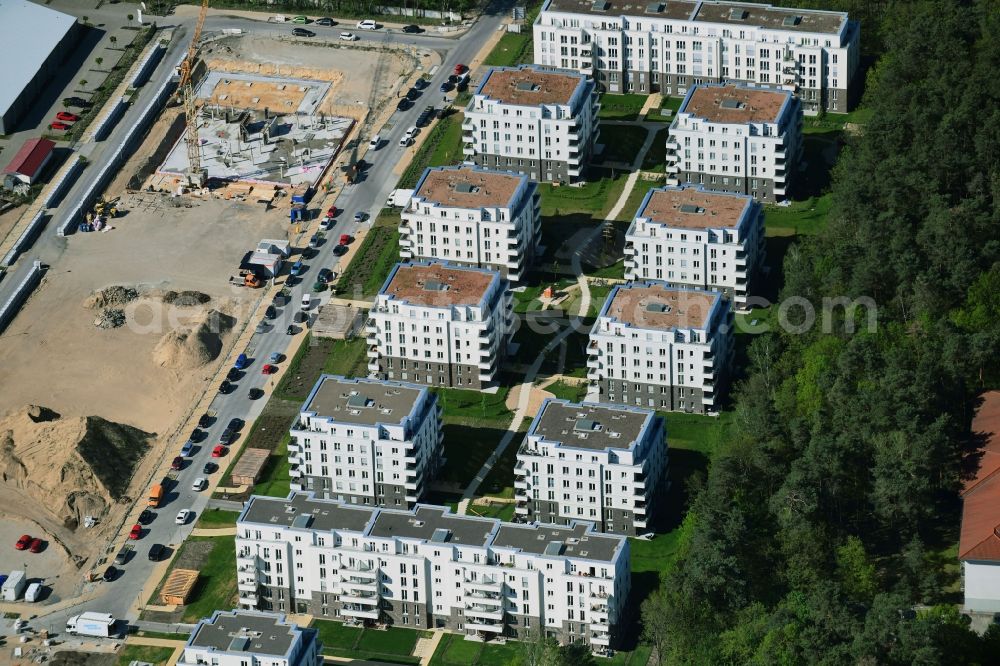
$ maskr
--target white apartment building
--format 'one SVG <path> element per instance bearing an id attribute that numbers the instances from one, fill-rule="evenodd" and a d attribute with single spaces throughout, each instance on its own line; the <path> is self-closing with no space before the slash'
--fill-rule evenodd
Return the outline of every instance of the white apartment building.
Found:
<path id="1" fill-rule="evenodd" d="M 543 631 L 562 641 L 585 641 L 598 650 L 615 644 L 630 587 L 630 550 L 626 538 L 595 533 L 591 524 L 579 523 L 569 526 L 512 524 L 493 519 L 453 515 L 447 507 L 421 505 L 410 511 L 358 507 L 293 492 L 287 499 L 254 496 L 247 502 L 237 522 L 236 557 L 240 606 L 284 610 L 353 623 L 380 622 L 418 629 L 450 629 L 478 639 L 499 637 L 522 638 Z"/>
<path id="2" fill-rule="evenodd" d="M 707 191 L 702 186 L 657 188 L 648 192 L 626 232 L 625 257 L 625 280 L 664 280 L 672 284 L 721 291 L 739 307 L 746 307 L 750 286 L 765 257 L 764 211 L 762 205 L 747 195 Z"/>
<path id="3" fill-rule="evenodd" d="M 808 113 L 849 111 L 858 99 L 862 81 L 858 71 L 860 60 L 860 24 L 841 12 L 776 7 L 764 4 L 699 0 L 665 0 L 631 4 L 618 0 L 546 0 L 533 26 L 535 64 L 579 71 L 593 77 L 601 90 L 616 93 L 659 93 L 670 96 L 683 96 L 696 84 L 738 82 L 796 92 Z"/>
<path id="4" fill-rule="evenodd" d="M 515 513 L 518 519 L 544 523 L 569 524 L 577 520 L 590 521 L 601 532 L 633 536 L 649 531 L 656 506 L 668 486 L 666 475 L 668 460 L 663 419 L 650 410 L 628 406 L 585 403 L 548 399 L 542 405 L 518 451 L 515 467 Z"/>
<path id="5" fill-rule="evenodd" d="M 283 614 L 243 610 L 224 611 L 216 610 L 211 618 L 201 619 L 192 632 L 178 661 L 178 666 L 317 666 L 324 664 L 317 630 L 309 628 L 299 628 L 296 624 L 286 621 Z"/>
<path id="6" fill-rule="evenodd" d="M 536 184 L 525 175 L 469 166 L 427 168 L 401 214 L 400 233 L 400 256 L 402 260 L 441 260 L 457 265 L 492 269 L 511 282 L 517 282 L 522 278 L 535 256 L 541 239 L 540 216 L 540 199 Z"/>
<path id="7" fill-rule="evenodd" d="M 732 361 L 732 313 L 721 293 L 674 287 L 660 281 L 618 285 L 611 291 L 590 333 L 588 345 L 588 378 L 598 394 L 598 401 L 635 405 L 652 409 L 704 413 L 716 411 L 723 385 Z"/>
<path id="8" fill-rule="evenodd" d="M 784 199 L 797 168 L 802 150 L 802 111 L 798 100 L 788 92 L 760 89 L 734 85 L 706 85 L 693 87 L 684 99 L 668 133 L 666 167 L 668 185 L 691 183 L 704 185 L 707 189 L 752 195 L 755 199 L 769 202 Z"/>
<path id="9" fill-rule="evenodd" d="M 401 508 L 413 507 L 421 498 L 443 462 L 442 447 L 441 413 L 435 396 L 425 387 L 400 382 L 345 378 L 332 375 L 322 375 L 301 408 L 299 418 L 290 431 L 291 437 L 288 448 L 292 489 L 310 491 L 321 497 L 337 499 L 346 503 Z"/>
<path id="10" fill-rule="evenodd" d="M 593 79 L 577 71 L 543 69 L 528 64 L 515 68 L 501 67 L 488 70 L 467 106 L 462 127 L 465 159 L 478 165 L 527 174 L 533 181 L 570 182 L 580 180 L 591 155 L 599 133 L 598 116 L 600 106 Z"/>
<path id="11" fill-rule="evenodd" d="M 512 297 L 508 285 L 497 272 L 484 269 L 453 266 L 443 262 L 396 264 L 376 298 L 365 327 L 368 345 L 369 371 L 377 378 L 480 390 L 495 387 L 513 323 Z"/>

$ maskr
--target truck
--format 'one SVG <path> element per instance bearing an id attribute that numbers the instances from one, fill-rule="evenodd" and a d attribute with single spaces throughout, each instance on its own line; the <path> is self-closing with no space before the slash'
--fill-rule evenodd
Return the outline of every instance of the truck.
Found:
<path id="1" fill-rule="evenodd" d="M 78 635 L 108 638 L 114 635 L 114 627 L 116 620 L 112 614 L 88 611 L 78 615 L 70 617 L 67 621 L 66 628 L 66 632 L 71 635 Z"/>
<path id="2" fill-rule="evenodd" d="M 22 570 L 16 570 L 10 572 L 5 582 L 3 583 L 1 592 L 3 601 L 13 602 L 19 599 L 27 586 L 27 579 L 26 572 Z"/>
<path id="3" fill-rule="evenodd" d="M 162 502 L 165 492 L 165 485 L 162 481 L 154 485 L 151 489 L 148 497 L 147 506 L 151 508 L 158 508 Z"/>
<path id="4" fill-rule="evenodd" d="M 25 593 L 24 598 L 26 602 L 36 602 L 41 595 L 42 587 L 40 583 L 36 582 L 29 585 Z"/>

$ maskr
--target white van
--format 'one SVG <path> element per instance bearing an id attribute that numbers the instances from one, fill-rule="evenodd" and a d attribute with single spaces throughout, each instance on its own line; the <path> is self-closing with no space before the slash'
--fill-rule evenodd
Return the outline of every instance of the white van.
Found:
<path id="1" fill-rule="evenodd" d="M 356 25 L 357 29 L 370 30 L 377 30 L 377 23 L 373 20 L 362 20 Z"/>
<path id="2" fill-rule="evenodd" d="M 310 308 L 312 299 L 310 294 L 306 293 L 307 294 L 303 294 L 301 301 L 303 310 L 307 310 Z"/>
<path id="3" fill-rule="evenodd" d="M 37 601 L 41 594 L 42 587 L 40 583 L 36 582 L 29 585 L 25 593 L 24 598 L 26 602 L 33 602 Z"/>

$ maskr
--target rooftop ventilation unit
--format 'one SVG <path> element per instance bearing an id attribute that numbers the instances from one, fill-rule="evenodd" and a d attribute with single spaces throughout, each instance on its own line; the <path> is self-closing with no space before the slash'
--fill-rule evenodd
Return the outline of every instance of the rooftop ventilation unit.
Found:
<path id="1" fill-rule="evenodd" d="M 229 646 L 229 651 L 238 652 L 245 652 L 249 647 L 251 642 L 250 637 L 245 635 L 243 636 L 235 636 L 232 640 Z"/>
<path id="2" fill-rule="evenodd" d="M 744 20 L 748 17 L 749 13 L 746 9 L 740 8 L 731 8 L 729 16 L 730 20 L 735 20 L 740 21 Z"/>
<path id="3" fill-rule="evenodd" d="M 517 91 L 533 92 L 538 91 L 540 87 L 536 84 L 532 82 L 526 81 L 520 81 L 522 82 L 517 82 L 515 87 Z"/>
<path id="4" fill-rule="evenodd" d="M 580 432 L 587 432 L 599 430 L 599 424 L 594 419 L 578 419 L 574 426 L 574 430 Z"/>
<path id="5" fill-rule="evenodd" d="M 449 529 L 445 528 L 436 528 L 431 537 L 431 542 L 442 543 L 446 543 L 450 538 L 451 533 Z"/>
<path id="6" fill-rule="evenodd" d="M 663 303 L 649 303 L 646 307 L 646 312 L 657 313 L 663 313 L 665 314 L 671 312 L 671 306 Z"/>
<path id="7" fill-rule="evenodd" d="M 375 402 L 366 396 L 358 394 L 352 394 L 347 401 L 347 406 L 353 409 L 357 409 L 370 407 Z"/>
<path id="8" fill-rule="evenodd" d="M 312 522 L 313 514 L 300 514 L 293 519 L 291 526 L 295 528 L 299 528 L 304 529 L 309 527 Z"/>
<path id="9" fill-rule="evenodd" d="M 740 109 L 744 108 L 744 104 L 738 100 L 732 99 L 722 99 L 719 106 L 723 109 L 728 109 L 733 110 Z"/>
<path id="10" fill-rule="evenodd" d="M 798 26 L 801 20 L 801 17 L 797 15 L 793 15 L 787 16 L 782 20 L 782 27 L 793 27 Z"/>
<path id="11" fill-rule="evenodd" d="M 544 550 L 544 554 L 548 556 L 558 556 L 562 554 L 563 550 L 563 544 L 558 541 L 554 541 L 547 544 Z"/>
<path id="12" fill-rule="evenodd" d="M 430 280 L 425 283 L 423 287 L 425 291 L 440 292 L 445 291 L 449 289 L 449 285 L 448 285 L 436 280 Z"/>
<path id="13" fill-rule="evenodd" d="M 688 204 L 682 204 L 680 207 L 680 212 L 687 214 L 701 214 L 705 212 L 705 209 L 700 207 L 696 205 Z"/>
<path id="14" fill-rule="evenodd" d="M 455 185 L 455 191 L 459 193 L 476 193 L 479 191 L 479 187 L 473 185 L 467 182 L 460 182 Z"/>

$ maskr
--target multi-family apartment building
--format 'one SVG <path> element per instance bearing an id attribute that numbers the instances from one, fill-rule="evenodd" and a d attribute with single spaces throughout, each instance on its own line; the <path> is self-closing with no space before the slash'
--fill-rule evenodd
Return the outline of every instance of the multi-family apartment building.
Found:
<path id="1" fill-rule="evenodd" d="M 656 93 L 683 97 L 696 84 L 736 82 L 787 90 L 798 94 L 806 111 L 848 112 L 855 103 L 860 87 L 860 25 L 842 12 L 776 7 L 764 4 L 694 0 L 664 0 L 632 4 L 619 0 L 546 0 L 533 26 L 535 64 L 577 70 L 594 77 L 599 89 L 614 93 Z"/>
<path id="2" fill-rule="evenodd" d="M 288 447 L 292 490 L 314 491 L 317 496 L 338 499 L 346 503 L 399 508 L 411 508 L 424 496 L 427 486 L 443 463 L 441 413 L 435 396 L 425 387 L 401 382 L 351 379 L 330 375 L 322 375 L 301 407 L 299 418 L 290 431 L 291 437 Z"/>
<path id="3" fill-rule="evenodd" d="M 616 286 L 609 295 L 590 333 L 588 345 L 588 378 L 598 394 L 598 401 L 635 405 L 652 409 L 703 413 L 716 411 L 732 357 L 732 311 L 721 293 L 670 286 L 662 282 L 648 281 Z"/>
<path id="4" fill-rule="evenodd" d="M 402 260 L 441 260 L 457 265 L 493 269 L 512 283 L 521 280 L 535 256 L 541 239 L 540 216 L 540 198 L 536 184 L 525 175 L 470 166 L 426 168 L 401 215 L 400 232 L 400 256 Z"/>
<path id="5" fill-rule="evenodd" d="M 594 82 L 590 77 L 577 71 L 543 69 L 530 64 L 514 68 L 502 67 L 489 69 L 466 107 L 462 127 L 465 159 L 479 165 L 527 174 L 533 181 L 572 182 L 581 179 L 599 134 L 598 115 L 600 106 Z"/>
<path id="6" fill-rule="evenodd" d="M 361 507 L 294 493 L 286 499 L 252 496 L 238 518 L 236 539 L 239 599 L 241 607 L 284 610 L 348 622 L 378 622 L 423 629 L 441 628 L 458 631 L 475 638 L 524 638 L 544 632 L 563 641 L 586 641 L 597 650 L 615 644 L 630 585 L 630 554 L 627 538 L 596 533 L 591 524 L 577 523 L 569 526 L 506 524 L 494 519 L 453 515 L 447 507 L 420 505 L 409 511 Z"/>
<path id="7" fill-rule="evenodd" d="M 245 610 L 222 611 L 217 609 L 211 618 L 202 619 L 195 627 L 185 645 L 177 666 L 323 666 L 322 648 L 316 628 L 299 628 L 295 623 L 287 622 L 283 614 Z"/>
<path id="8" fill-rule="evenodd" d="M 513 322 L 512 297 L 507 283 L 497 272 L 485 269 L 454 266 L 439 262 L 400 263 L 394 267 L 376 298 L 365 326 L 368 345 L 369 371 L 377 378 L 480 390 L 495 387 Z"/>
<path id="9" fill-rule="evenodd" d="M 691 183 L 704 185 L 707 189 L 746 194 L 762 201 L 784 200 L 802 152 L 802 111 L 798 100 L 788 92 L 753 88 L 740 85 L 714 85 L 694 86 L 687 94 L 668 131 L 666 167 L 668 185 Z"/>
<path id="10" fill-rule="evenodd" d="M 541 405 L 517 454 L 515 469 L 515 514 L 519 519 L 557 524 L 570 524 L 577 520 L 591 521 L 600 532 L 634 536 L 648 531 L 656 506 L 666 488 L 667 448 L 663 419 L 650 410 L 630 406 L 584 403 L 548 399 Z"/>
<path id="11" fill-rule="evenodd" d="M 701 186 L 657 188 L 648 192 L 626 232 L 625 257 L 625 280 L 659 280 L 678 285 L 721 291 L 738 307 L 746 307 L 748 294 L 755 275 L 763 263 L 765 252 L 764 217 L 763 206 L 748 195 L 707 191 Z"/>

